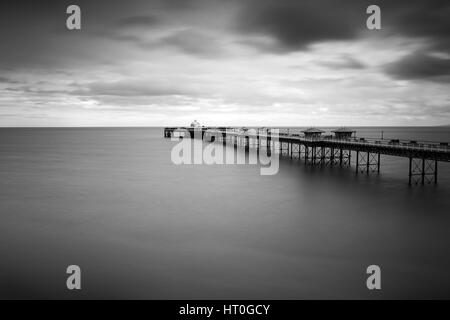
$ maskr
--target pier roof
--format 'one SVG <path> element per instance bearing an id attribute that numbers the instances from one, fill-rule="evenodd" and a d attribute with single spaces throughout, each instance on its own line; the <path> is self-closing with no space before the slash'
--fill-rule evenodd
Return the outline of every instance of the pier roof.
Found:
<path id="1" fill-rule="evenodd" d="M 320 130 L 321 129 L 310 127 L 312 128 L 309 128 L 305 130 L 301 131 L 304 133 L 323 133 L 326 131 Z"/>

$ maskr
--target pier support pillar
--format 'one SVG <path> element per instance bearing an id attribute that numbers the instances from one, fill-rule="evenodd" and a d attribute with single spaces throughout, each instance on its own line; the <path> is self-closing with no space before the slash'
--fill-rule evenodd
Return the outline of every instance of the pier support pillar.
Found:
<path id="1" fill-rule="evenodd" d="M 377 165 L 377 172 L 379 175 L 380 171 L 381 155 L 380 153 L 379 153 L 378 152 Z"/>
<path id="2" fill-rule="evenodd" d="M 339 157 L 338 150 L 332 147 L 321 147 L 322 150 L 321 155 L 321 164 L 328 166 L 326 165 L 334 166 L 335 162 L 338 158 Z"/>
<path id="3" fill-rule="evenodd" d="M 314 146 L 310 149 L 312 149 L 312 164 L 314 165 L 316 164 L 317 152 L 316 154 L 317 150 L 316 152 L 317 148 Z"/>
<path id="4" fill-rule="evenodd" d="M 336 149 L 332 148 L 330 150 L 330 162 L 331 166 L 334 166 L 335 156 L 335 150 Z"/>
<path id="5" fill-rule="evenodd" d="M 438 162 L 439 161 L 435 160 L 434 176 L 434 184 L 437 184 L 437 180 L 438 166 Z"/>
<path id="6" fill-rule="evenodd" d="M 356 154 L 357 158 L 356 159 L 356 173 L 358 174 L 359 172 L 368 174 L 373 173 L 379 173 L 380 171 L 380 154 L 376 153 L 365 152 L 361 152 L 357 151 Z"/>
<path id="7" fill-rule="evenodd" d="M 371 153 L 367 152 L 367 154 L 366 158 L 367 156 L 366 160 L 367 158 L 366 165 L 367 169 L 366 170 L 366 174 L 369 174 L 370 164 L 370 154 Z"/>
<path id="8" fill-rule="evenodd" d="M 412 181 L 412 157 L 410 157 L 409 160 L 409 183 L 408 183 L 411 187 Z"/>
<path id="9" fill-rule="evenodd" d="M 351 151 L 349 150 L 339 149 L 339 151 L 337 152 L 335 152 L 335 158 L 338 157 L 340 166 L 345 165 L 351 166 Z"/>
<path id="10" fill-rule="evenodd" d="M 326 155 L 327 149 L 323 147 L 319 148 L 321 149 L 320 158 L 320 164 L 322 165 L 326 164 Z"/>
<path id="11" fill-rule="evenodd" d="M 305 159 L 305 164 L 307 164 L 309 155 L 309 148 L 306 144 L 305 147 L 305 154 L 304 161 Z"/>
<path id="12" fill-rule="evenodd" d="M 425 177 L 425 159 L 423 159 L 422 161 L 422 165 L 421 180 L 421 184 L 424 185 Z"/>
<path id="13" fill-rule="evenodd" d="M 413 185 L 411 184 L 417 185 L 419 184 L 424 185 L 425 183 L 430 184 L 432 183 L 437 184 L 437 160 L 431 159 L 418 159 L 410 157 L 409 160 L 409 166 L 408 185 Z"/>

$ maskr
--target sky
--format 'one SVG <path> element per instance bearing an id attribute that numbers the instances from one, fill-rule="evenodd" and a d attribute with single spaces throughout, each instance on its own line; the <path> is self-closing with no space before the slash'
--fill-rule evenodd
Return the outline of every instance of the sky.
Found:
<path id="1" fill-rule="evenodd" d="M 437 0 L 426 1 L 302 0 L 136 0 L 123 1 L 111 0 L 44 0 L 40 1 L 2 0 L 0 7 L 0 126 L 165 126 L 188 125 L 195 119 L 205 126 L 234 125 L 259 126 L 417 126 L 450 124 L 450 2 Z M 66 7 L 75 3 L 81 7 L 81 30 L 67 30 L 66 25 Z M 381 30 L 368 30 L 366 26 L 366 7 L 376 3 L 381 9 Z"/>

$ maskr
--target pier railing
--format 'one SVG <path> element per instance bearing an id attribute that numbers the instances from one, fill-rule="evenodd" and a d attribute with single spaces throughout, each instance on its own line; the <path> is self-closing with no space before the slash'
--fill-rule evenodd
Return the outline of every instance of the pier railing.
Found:
<path id="1" fill-rule="evenodd" d="M 302 142 L 324 142 L 362 146 L 384 147 L 386 148 L 410 150 L 434 151 L 448 153 L 450 154 L 450 147 L 448 143 L 441 142 L 419 141 L 395 139 L 356 138 L 354 137 L 346 139 L 341 139 L 331 136 L 324 136 L 311 138 L 298 134 L 292 134 L 285 132 L 280 132 L 277 134 L 271 134 L 264 131 L 244 131 L 237 129 L 231 129 L 221 130 L 209 129 L 208 132 L 225 133 L 229 135 L 247 136 L 251 138 L 268 138 L 277 139 L 281 141 L 287 139 Z"/>

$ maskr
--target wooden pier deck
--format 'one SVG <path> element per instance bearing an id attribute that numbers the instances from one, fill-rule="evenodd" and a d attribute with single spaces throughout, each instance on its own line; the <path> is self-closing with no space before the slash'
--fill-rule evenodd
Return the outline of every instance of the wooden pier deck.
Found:
<path id="1" fill-rule="evenodd" d="M 177 132 L 188 134 L 193 138 L 199 138 L 209 141 L 221 142 L 225 144 L 230 143 L 247 149 L 251 147 L 274 149 L 278 150 L 282 156 L 294 157 L 299 159 L 303 159 L 305 163 L 315 165 L 343 165 L 352 166 L 352 152 L 355 158 L 354 163 L 356 173 L 380 173 L 381 155 L 401 157 L 409 159 L 408 181 L 409 185 L 413 184 L 438 183 L 438 162 L 450 162 L 450 148 L 447 142 L 426 142 L 401 140 L 395 139 L 391 140 L 359 138 L 353 138 L 339 139 L 333 136 L 308 137 L 290 132 L 288 129 L 253 129 L 244 131 L 239 128 L 193 128 L 171 127 L 164 129 L 164 137 L 171 137 Z"/>

